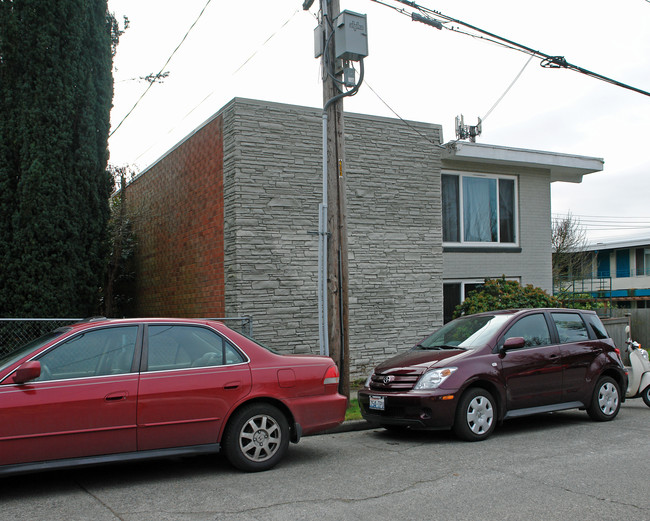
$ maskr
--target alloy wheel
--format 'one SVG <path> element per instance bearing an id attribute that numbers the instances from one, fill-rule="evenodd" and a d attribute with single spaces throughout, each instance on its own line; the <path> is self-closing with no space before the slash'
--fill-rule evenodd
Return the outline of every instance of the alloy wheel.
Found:
<path id="1" fill-rule="evenodd" d="M 281 444 L 282 438 L 282 433 L 278 424 L 274 418 L 265 414 L 260 414 L 250 418 L 242 427 L 239 434 L 239 444 L 242 454 L 252 461 L 257 462 L 262 462 L 271 458 L 278 450 Z"/>

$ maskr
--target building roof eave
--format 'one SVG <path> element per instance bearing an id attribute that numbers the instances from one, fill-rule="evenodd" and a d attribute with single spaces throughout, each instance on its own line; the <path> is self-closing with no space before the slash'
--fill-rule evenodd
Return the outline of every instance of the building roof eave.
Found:
<path id="1" fill-rule="evenodd" d="M 502 165 L 512 167 L 520 167 L 537 168 L 550 171 L 552 182 L 560 181 L 565 182 L 580 183 L 584 175 L 603 171 L 604 159 L 594 157 L 508 147 L 468 142 L 453 142 L 446 145 L 446 149 L 442 153 L 443 164 L 447 162 L 461 161 L 463 162 Z"/>

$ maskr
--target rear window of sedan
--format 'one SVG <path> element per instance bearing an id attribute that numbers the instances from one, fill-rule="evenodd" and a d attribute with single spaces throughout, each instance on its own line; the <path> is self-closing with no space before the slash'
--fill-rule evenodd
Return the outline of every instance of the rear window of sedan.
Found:
<path id="1" fill-rule="evenodd" d="M 148 347 L 148 371 L 156 371 L 237 364 L 246 362 L 245 357 L 232 345 L 215 332 L 207 328 L 187 325 L 149 325 L 147 339 Z"/>

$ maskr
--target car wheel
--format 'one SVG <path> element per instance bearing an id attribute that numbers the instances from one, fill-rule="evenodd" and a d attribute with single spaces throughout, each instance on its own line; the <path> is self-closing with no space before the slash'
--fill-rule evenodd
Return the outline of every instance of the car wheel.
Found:
<path id="1" fill-rule="evenodd" d="M 641 395 L 644 402 L 649 408 L 650 406 L 650 386 L 648 386 L 642 393 Z"/>
<path id="2" fill-rule="evenodd" d="M 618 413 L 620 408 L 620 390 L 618 385 L 615 380 L 610 377 L 601 377 L 598 381 L 595 387 L 591 402 L 586 411 L 592 419 L 599 421 L 608 421 L 614 419 Z"/>
<path id="3" fill-rule="evenodd" d="M 277 464 L 286 453 L 289 441 L 289 428 L 287 420 L 283 413 L 277 408 L 271 405 L 259 403 L 246 406 L 237 412 L 230 421 L 223 438 L 223 445 L 226 456 L 233 466 L 245 471 L 254 472 L 268 470 Z"/>
<path id="4" fill-rule="evenodd" d="M 463 440 L 472 441 L 478 441 L 486 439 L 493 431 L 496 425 L 496 414 L 495 401 L 491 393 L 481 388 L 472 388 L 465 392 L 462 396 L 456 411 L 455 420 L 453 429 L 456 435 Z"/>

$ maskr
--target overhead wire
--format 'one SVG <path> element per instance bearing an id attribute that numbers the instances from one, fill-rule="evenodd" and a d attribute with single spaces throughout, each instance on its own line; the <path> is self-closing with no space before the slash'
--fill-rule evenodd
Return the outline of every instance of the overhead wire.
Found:
<path id="1" fill-rule="evenodd" d="M 212 0 L 207 0 L 206 3 L 179 43 L 170 55 L 165 63 L 154 77 L 156 78 L 164 74 L 165 69 L 177 52 L 186 40 L 192 30 L 203 15 L 206 9 Z M 155 82 L 155 81 L 149 83 L 149 84 L 145 90 L 132 107 L 119 123 L 109 134 L 109 138 L 121 127 L 124 122 L 131 114 L 149 91 Z"/>
<path id="2" fill-rule="evenodd" d="M 645 230 L 650 231 L 650 216 L 606 216 L 578 215 L 571 213 L 571 217 L 576 219 L 576 225 L 588 231 L 604 231 Z M 567 218 L 567 214 L 552 213 L 552 222 L 557 223 Z"/>
<path id="3" fill-rule="evenodd" d="M 492 106 L 480 121 L 485 121 L 505 97 L 522 75 L 535 55 L 531 55 L 528 60 L 503 93 Z M 410 13 L 405 9 L 396 7 L 386 3 L 381 0 L 371 0 L 374 2 L 386 6 L 402 14 L 411 16 L 412 20 L 427 23 L 426 15 L 423 9 L 419 9 L 423 14 L 416 17 L 414 13 Z M 436 24 L 428 24 L 440 29 L 444 28 L 462 33 L 475 38 L 479 38 L 496 44 L 517 50 L 516 48 L 487 39 L 480 36 L 445 26 L 443 22 L 438 21 Z M 405 122 L 370 86 L 371 91 L 400 119 Z M 460 138 L 446 144 L 452 146 L 460 140 Z"/>
<path id="4" fill-rule="evenodd" d="M 440 24 L 440 28 L 455 30 L 446 26 L 447 23 L 456 23 L 487 37 L 479 36 L 474 37 L 483 38 L 499 45 L 531 55 L 541 59 L 541 66 L 545 68 L 563 68 L 577 72 L 588 76 L 641 94 L 646 96 L 650 96 L 650 92 L 643 90 L 602 75 L 568 62 L 563 56 L 553 56 L 514 41 L 495 34 L 465 22 L 443 14 L 444 13 L 427 8 L 409 0 L 393 0 L 393 1 L 406 5 L 435 20 Z M 397 9 L 380 0 L 370 0 L 376 3 L 391 7 L 402 14 L 409 15 L 408 11 L 404 9 Z"/>
<path id="5" fill-rule="evenodd" d="M 291 16 L 291 17 L 286 20 L 282 26 L 281 26 L 272 34 L 247 58 L 233 73 L 233 75 L 237 74 L 240 70 L 246 66 L 257 54 L 261 48 L 262 48 L 291 22 L 295 15 L 300 12 L 300 9 L 296 9 Z"/>
<path id="6" fill-rule="evenodd" d="M 447 148 L 431 139 L 423 133 L 418 129 L 412 125 L 393 109 L 375 90 L 366 80 L 365 84 L 386 107 L 404 124 L 416 133 L 425 140 L 429 142 L 436 147 L 441 148 Z"/>
<path id="7" fill-rule="evenodd" d="M 520 78 L 526 68 L 534 57 L 531 55 L 528 60 L 501 96 L 494 104 L 485 115 L 482 119 L 482 121 L 485 121 L 498 105 L 504 98 Z"/>
<path id="8" fill-rule="evenodd" d="M 296 9 L 286 21 L 268 37 L 259 46 L 247 59 L 242 62 L 240 66 L 232 72 L 232 76 L 234 76 L 247 66 L 260 51 L 263 48 L 289 24 L 300 10 Z M 182 117 L 178 121 L 172 128 L 168 130 L 167 135 L 170 135 L 177 128 L 178 124 L 183 121 L 200 107 L 210 98 L 215 94 L 216 90 L 212 90 L 197 104 Z M 153 148 L 154 144 L 152 144 L 135 158 L 134 161 L 138 160 Z"/>

